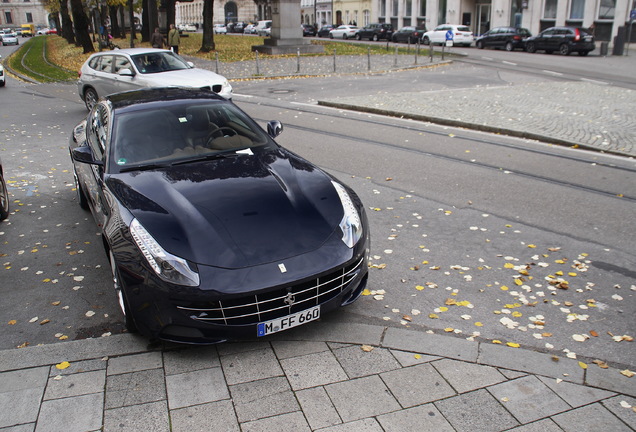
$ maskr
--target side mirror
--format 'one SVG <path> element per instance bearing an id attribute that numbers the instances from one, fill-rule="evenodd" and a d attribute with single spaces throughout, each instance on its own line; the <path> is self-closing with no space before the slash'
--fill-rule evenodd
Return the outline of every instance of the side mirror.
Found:
<path id="1" fill-rule="evenodd" d="M 102 166 L 103 162 L 95 159 L 93 155 L 92 150 L 87 146 L 80 146 L 73 149 L 71 153 L 73 160 L 74 160 L 80 163 L 84 163 L 94 165 Z"/>
<path id="2" fill-rule="evenodd" d="M 132 70 L 128 68 L 124 68 L 124 69 L 119 70 L 118 75 L 123 76 L 131 76 L 131 77 L 135 75 L 132 71 Z"/>
<path id="3" fill-rule="evenodd" d="M 193 62 L 189 61 L 185 62 L 192 68 L 196 67 L 195 66 Z"/>
<path id="4" fill-rule="evenodd" d="M 283 129 L 283 126 L 281 122 L 276 120 L 272 120 L 267 123 L 267 130 L 268 134 L 271 138 L 275 138 L 282 133 Z"/>

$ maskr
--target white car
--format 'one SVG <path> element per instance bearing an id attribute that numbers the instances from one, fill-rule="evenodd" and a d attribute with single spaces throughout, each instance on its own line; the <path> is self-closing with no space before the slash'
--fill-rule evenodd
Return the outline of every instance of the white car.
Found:
<path id="1" fill-rule="evenodd" d="M 254 24 L 248 24 L 244 29 L 243 33 L 246 34 L 256 34 L 256 25 Z"/>
<path id="2" fill-rule="evenodd" d="M 197 31 L 197 27 L 195 25 L 191 24 L 185 24 L 183 25 L 184 29 L 183 30 L 187 32 L 195 32 Z"/>
<path id="3" fill-rule="evenodd" d="M 19 41 L 16 35 L 12 33 L 5 33 L 0 35 L 1 41 L 2 39 L 2 44 L 3 46 L 10 45 L 19 45 Z"/>
<path id="4" fill-rule="evenodd" d="M 271 31 L 272 21 L 270 20 L 262 20 L 257 22 L 256 29 L 256 33 L 258 36 L 265 37 L 271 36 Z"/>
<path id="5" fill-rule="evenodd" d="M 1 63 L 0 64 L 0 87 L 4 87 L 6 83 L 5 71 Z M 1 59 L 1 55 L 0 57 Z"/>
<path id="6" fill-rule="evenodd" d="M 100 97 L 105 95 L 143 88 L 172 87 L 198 88 L 204 90 L 210 90 L 227 99 L 231 99 L 233 94 L 232 87 L 226 78 L 211 71 L 194 67 L 193 63 L 187 61 L 169 50 L 146 48 L 133 48 L 100 52 L 90 56 L 82 66 L 79 73 L 78 88 L 79 95 L 90 111 Z"/>
<path id="7" fill-rule="evenodd" d="M 472 32 L 468 26 L 462 25 L 457 25 L 443 24 L 436 27 L 434 30 L 425 32 L 422 38 L 422 43 L 427 45 L 430 44 L 446 44 L 448 31 L 449 32 L 453 42 L 453 46 L 469 46 L 473 43 L 474 37 Z"/>
<path id="8" fill-rule="evenodd" d="M 225 24 L 215 24 L 213 28 L 214 33 L 217 34 L 227 34 L 227 26 L 226 28 Z"/>
<path id="9" fill-rule="evenodd" d="M 332 30 L 329 33 L 329 37 L 332 39 L 336 38 L 340 38 L 345 39 L 354 38 L 359 30 L 358 26 L 346 25 L 342 25 Z"/>

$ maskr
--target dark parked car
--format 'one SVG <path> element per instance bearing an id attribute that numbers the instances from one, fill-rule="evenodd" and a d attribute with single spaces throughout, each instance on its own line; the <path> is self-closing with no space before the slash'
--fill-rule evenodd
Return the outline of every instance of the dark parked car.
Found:
<path id="1" fill-rule="evenodd" d="M 526 28 L 504 27 L 496 27 L 486 32 L 476 39 L 476 47 L 480 49 L 488 47 L 499 48 L 503 48 L 508 51 L 512 51 L 516 49 L 525 49 L 525 39 L 531 36 L 531 33 Z"/>
<path id="2" fill-rule="evenodd" d="M 332 25 L 324 25 L 318 30 L 317 35 L 319 37 L 329 37 L 329 33 L 331 30 L 336 28 L 336 26 Z"/>
<path id="3" fill-rule="evenodd" d="M 284 129 L 280 122 L 270 121 L 266 132 L 236 105 L 208 90 L 175 88 L 137 90 L 109 95 L 95 105 L 86 119 L 73 129 L 70 146 L 79 204 L 91 209 L 110 261 L 114 286 L 128 329 L 158 339 L 186 343 L 211 343 L 264 336 L 316 320 L 330 311 L 354 302 L 367 285 L 369 232 L 363 204 L 350 188 L 308 161 L 282 147 L 272 139 Z"/>
<path id="4" fill-rule="evenodd" d="M 586 29 L 573 27 L 551 27 L 534 36 L 530 37 L 525 41 L 526 45 L 526 51 L 532 53 L 542 50 L 549 54 L 556 51 L 563 55 L 568 55 L 573 52 L 577 52 L 579 55 L 584 56 L 595 49 L 594 36 L 588 33 Z"/>
<path id="5" fill-rule="evenodd" d="M 3 220 L 7 218 L 9 214 L 9 197 L 7 188 L 6 183 L 4 179 L 4 174 L 2 162 L 0 158 L 0 220 Z"/>
<path id="6" fill-rule="evenodd" d="M 307 24 L 303 24 L 302 27 L 303 36 L 316 36 L 316 31 L 314 27 L 314 26 Z"/>
<path id="7" fill-rule="evenodd" d="M 391 39 L 394 42 L 403 42 L 411 44 L 414 44 L 421 40 L 422 35 L 426 32 L 426 28 L 418 28 L 410 26 L 406 26 L 393 33 Z"/>
<path id="8" fill-rule="evenodd" d="M 360 29 L 356 35 L 357 40 L 367 39 L 371 40 L 376 41 L 383 39 L 387 40 L 391 40 L 393 32 L 393 28 L 391 24 L 383 23 L 372 23 Z"/>

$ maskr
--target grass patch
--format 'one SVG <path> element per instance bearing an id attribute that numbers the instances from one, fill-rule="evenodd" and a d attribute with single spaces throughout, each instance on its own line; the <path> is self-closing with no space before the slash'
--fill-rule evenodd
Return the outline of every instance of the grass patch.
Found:
<path id="1" fill-rule="evenodd" d="M 8 61 L 11 68 L 22 74 L 41 82 L 65 81 L 75 79 L 79 70 L 90 54 L 84 54 L 82 48 L 68 43 L 63 37 L 55 35 L 33 37 L 11 56 Z M 214 60 L 218 52 L 219 61 L 227 63 L 250 60 L 254 60 L 255 54 L 252 50 L 252 46 L 263 44 L 264 38 L 256 36 L 228 35 L 215 34 L 214 39 L 216 50 L 208 53 L 200 53 L 202 38 L 202 33 L 189 33 L 187 37 L 181 37 L 180 54 Z M 369 52 L 373 55 L 383 55 L 395 53 L 395 45 L 384 42 L 373 44 L 357 44 L 353 42 L 335 42 L 328 39 L 314 39 L 310 43 L 324 46 L 325 54 L 303 54 L 302 57 L 315 56 L 332 56 L 335 50 L 335 55 L 365 55 Z M 123 48 L 130 47 L 130 38 L 126 39 L 115 39 L 114 43 Z M 403 45 L 398 50 L 398 54 L 409 54 L 414 53 L 413 45 L 407 52 L 407 47 Z M 135 47 L 151 47 L 148 42 L 142 43 L 138 38 L 135 43 Z M 296 57 L 296 54 L 276 56 L 269 56 L 263 55 L 262 58 Z M 429 48 L 422 45 L 420 53 L 424 56 Z M 43 59 L 44 44 L 46 44 L 46 53 L 49 64 Z"/>
<path id="2" fill-rule="evenodd" d="M 27 42 L 21 46 L 21 48 L 12 54 L 8 60 L 9 67 L 21 74 L 35 79 L 40 82 L 53 82 L 70 80 L 76 77 L 76 73 L 70 71 L 64 68 L 64 66 L 58 65 L 54 62 L 46 61 L 44 57 L 43 53 L 49 51 L 47 46 L 45 51 L 45 45 L 50 36 L 39 36 L 32 38 Z"/>

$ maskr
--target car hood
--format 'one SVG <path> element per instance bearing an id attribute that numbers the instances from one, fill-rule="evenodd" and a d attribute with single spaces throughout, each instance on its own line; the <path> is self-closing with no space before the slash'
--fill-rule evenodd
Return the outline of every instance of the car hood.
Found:
<path id="1" fill-rule="evenodd" d="M 191 68 L 150 74 L 142 74 L 140 75 L 143 79 L 153 83 L 153 85 L 172 86 L 199 87 L 203 87 L 216 84 L 222 84 L 226 79 L 222 76 L 208 70 L 195 68 Z"/>
<path id="2" fill-rule="evenodd" d="M 139 171 L 110 175 L 106 181 L 109 188 L 119 202 L 129 210 L 161 245 L 168 252 L 199 264 L 227 268 L 241 268 L 268 263 L 307 253 L 321 247 L 334 233 L 343 216 L 342 205 L 329 176 L 306 161 L 281 149 L 252 155 L 237 155 L 227 158 L 176 166 L 152 171 Z"/>

